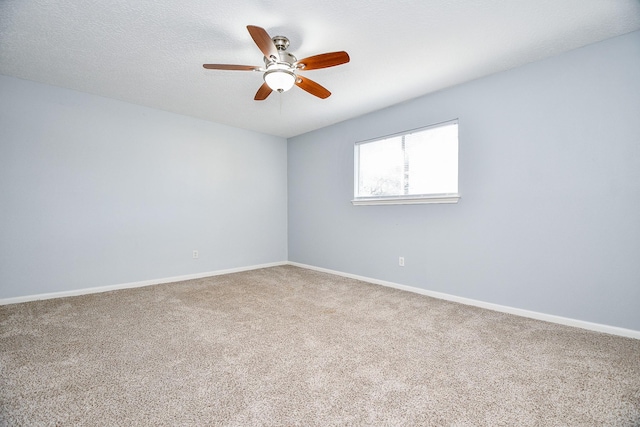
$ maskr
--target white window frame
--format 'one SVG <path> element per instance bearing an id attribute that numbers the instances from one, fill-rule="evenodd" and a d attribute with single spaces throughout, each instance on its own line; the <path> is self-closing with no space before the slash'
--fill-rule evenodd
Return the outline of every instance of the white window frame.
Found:
<path id="1" fill-rule="evenodd" d="M 459 137 L 458 140 L 458 193 L 429 194 L 402 195 L 384 196 L 357 197 L 358 192 L 359 170 L 358 146 L 363 144 L 424 131 L 438 127 L 454 124 L 459 125 L 458 119 L 455 119 L 423 127 L 384 136 L 372 139 L 356 142 L 354 146 L 354 199 L 351 201 L 353 205 L 379 205 L 402 204 L 445 204 L 458 203 L 460 198 L 459 189 Z"/>

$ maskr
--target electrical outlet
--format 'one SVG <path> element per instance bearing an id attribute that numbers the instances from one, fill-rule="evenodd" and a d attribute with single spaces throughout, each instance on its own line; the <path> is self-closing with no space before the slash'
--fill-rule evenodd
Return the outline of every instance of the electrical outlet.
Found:
<path id="1" fill-rule="evenodd" d="M 405 261 L 404 257 L 399 257 L 399 266 L 400 266 L 404 267 L 405 265 Z"/>
<path id="2" fill-rule="evenodd" d="M 197 250 L 193 250 L 193 259 L 198 259 L 199 257 L 199 252 Z"/>

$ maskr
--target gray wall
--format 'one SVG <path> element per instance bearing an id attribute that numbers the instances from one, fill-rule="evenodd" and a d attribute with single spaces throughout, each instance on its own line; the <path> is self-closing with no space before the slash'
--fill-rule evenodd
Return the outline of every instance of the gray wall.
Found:
<path id="1" fill-rule="evenodd" d="M 285 139 L 237 129 L 99 97 L 7 77 L 0 75 L 0 298 L 5 298 L 118 284 L 285 261 L 287 257 L 287 186 L 286 179 L 287 145 Z M 192 259 L 193 249 L 200 250 L 200 259 Z"/>
<path id="2" fill-rule="evenodd" d="M 290 139 L 288 144 L 289 220 L 289 260 L 344 272 L 503 305 L 640 331 L 640 32 L 636 32 L 436 93 L 375 113 Z M 378 206 L 353 206 L 353 146 L 355 142 L 448 120 L 459 117 L 461 201 L 456 205 Z M 398 256 L 405 256 L 406 267 L 398 267 Z"/>

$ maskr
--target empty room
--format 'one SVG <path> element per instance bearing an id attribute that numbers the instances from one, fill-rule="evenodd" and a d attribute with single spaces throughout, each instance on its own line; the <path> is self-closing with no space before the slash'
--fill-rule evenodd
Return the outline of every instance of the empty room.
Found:
<path id="1" fill-rule="evenodd" d="M 349 1 L 164 1 L 10 0 L 0 2 L 0 426 L 157 426 L 640 426 L 640 0 Z"/>

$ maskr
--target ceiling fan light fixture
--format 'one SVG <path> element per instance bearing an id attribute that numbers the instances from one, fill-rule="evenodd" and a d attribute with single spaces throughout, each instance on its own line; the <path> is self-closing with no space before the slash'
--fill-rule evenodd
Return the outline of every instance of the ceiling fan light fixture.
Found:
<path id="1" fill-rule="evenodd" d="M 294 86 L 296 79 L 295 74 L 291 71 L 287 69 L 269 67 L 272 69 L 267 70 L 264 74 L 264 80 L 271 89 L 278 92 L 284 92 L 290 90 Z"/>

